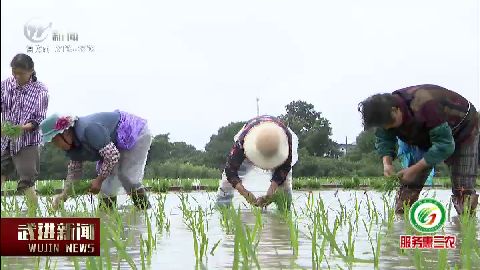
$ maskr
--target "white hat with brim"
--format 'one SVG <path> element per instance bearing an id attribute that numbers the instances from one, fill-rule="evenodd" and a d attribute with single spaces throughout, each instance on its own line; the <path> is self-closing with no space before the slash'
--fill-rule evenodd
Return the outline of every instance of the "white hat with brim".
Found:
<path id="1" fill-rule="evenodd" d="M 287 134 L 283 128 L 272 122 L 263 122 L 251 128 L 245 137 L 243 146 L 246 157 L 256 166 L 262 169 L 271 170 L 283 164 L 287 159 L 289 155 L 289 147 Z"/>

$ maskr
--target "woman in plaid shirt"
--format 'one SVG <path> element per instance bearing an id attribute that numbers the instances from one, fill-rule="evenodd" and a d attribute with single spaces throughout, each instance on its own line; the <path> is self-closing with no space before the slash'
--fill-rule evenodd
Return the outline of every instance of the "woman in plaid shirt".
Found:
<path id="1" fill-rule="evenodd" d="M 37 80 L 34 63 L 30 56 L 23 54 L 17 54 L 11 62 L 12 76 L 1 82 L 1 118 L 2 124 L 9 123 L 21 129 L 21 135 L 17 137 L 1 136 L 1 176 L 2 188 L 7 176 L 16 170 L 19 177 L 17 191 L 25 194 L 28 204 L 32 203 L 36 208 L 37 202 L 37 198 L 34 186 L 39 173 L 39 146 L 41 142 L 41 137 L 38 126 L 44 120 L 48 106 L 49 98 L 47 87 L 42 83 Z"/>

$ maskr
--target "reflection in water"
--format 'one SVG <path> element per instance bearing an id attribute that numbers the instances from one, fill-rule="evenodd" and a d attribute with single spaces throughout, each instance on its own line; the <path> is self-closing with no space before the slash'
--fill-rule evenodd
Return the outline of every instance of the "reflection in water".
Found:
<path id="1" fill-rule="evenodd" d="M 127 252 L 137 266 L 141 266 L 140 247 L 140 235 L 144 235 L 144 239 L 146 239 L 147 227 L 145 221 L 145 214 L 141 211 L 137 211 L 132 207 L 126 207 L 119 209 L 118 213 L 98 211 L 98 216 L 103 224 L 108 224 L 117 233 L 123 236 L 121 240 L 125 242 Z M 86 269 L 85 262 L 85 257 L 2 257 L 2 269 L 75 269 L 74 260 L 78 261 L 81 269 Z M 108 240 L 108 246 L 110 247 L 109 254 L 113 268 L 117 269 L 119 256 L 116 249 L 111 240 Z M 46 203 L 46 199 L 41 197 L 40 204 L 40 210 L 43 216 L 47 216 L 47 211 L 45 207 Z M 124 260 L 120 262 L 120 269 L 132 269 Z M 16 199 L 21 207 L 22 203 L 23 197 L 12 197 L 11 200 Z M 19 216 L 26 217 L 26 212 L 23 206 Z M 105 253 L 102 248 L 101 253 L 102 258 L 105 258 Z M 72 205 L 67 205 L 67 210 Z M 99 257 L 91 257 L 97 259 Z"/>
<path id="2" fill-rule="evenodd" d="M 393 205 L 393 193 L 388 199 L 388 203 L 384 205 L 381 193 L 358 191 L 327 190 L 312 193 L 317 200 L 320 195 L 328 212 L 328 225 L 331 230 L 335 219 L 341 209 L 340 204 L 349 212 L 354 210 L 356 199 L 359 204 L 359 224 L 353 224 L 355 233 L 355 257 L 373 260 L 373 255 L 370 240 L 376 245 L 376 233 L 382 234 L 380 265 L 380 269 L 415 269 L 414 251 L 401 252 L 399 245 L 399 236 L 406 233 L 408 222 L 401 216 L 396 217 L 390 229 L 387 223 L 388 205 Z M 288 226 L 273 206 L 262 212 L 263 228 L 260 233 L 260 241 L 257 251 L 259 262 L 263 269 L 311 269 L 311 242 L 309 238 L 309 219 L 301 214 L 306 205 L 307 197 L 305 192 L 294 192 L 294 206 L 299 216 L 299 256 L 295 259 L 290 242 L 290 235 Z M 192 269 L 195 265 L 192 234 L 186 227 L 179 207 L 180 202 L 176 193 L 168 193 L 165 205 L 165 212 L 171 224 L 170 233 L 156 234 L 156 246 L 152 254 L 150 269 Z M 119 196 L 119 205 L 130 205 L 119 210 L 119 216 L 109 213 L 99 213 L 102 223 L 111 225 L 122 238 L 127 247 L 126 251 L 139 269 L 141 269 L 140 236 L 147 240 L 147 226 L 144 212 L 136 211 L 127 201 L 127 196 Z M 201 264 L 207 269 L 231 269 L 233 262 L 234 236 L 223 231 L 220 225 L 218 211 L 208 211 L 208 258 Z M 10 257 L 2 259 L 2 265 L 8 265 L 8 269 L 35 269 L 38 264 L 43 269 L 48 258 Z M 214 193 L 198 192 L 189 194 L 192 210 L 198 204 L 205 209 L 210 209 L 214 201 Z M 453 209 L 450 209 L 450 218 L 441 233 L 457 235 L 457 246 L 461 247 L 461 224 Z M 253 226 L 256 220 L 255 215 L 245 203 L 244 199 L 236 194 L 234 205 L 241 208 L 241 218 L 244 223 Z M 322 261 L 322 268 L 330 267 L 334 269 L 341 267 L 348 270 L 348 265 L 340 258 L 332 254 L 328 244 L 325 251 L 328 261 Z M 439 250 L 422 250 L 420 258 L 426 263 L 427 268 L 435 269 Z M 56 264 L 56 269 L 73 269 L 73 258 L 57 257 L 48 259 L 52 268 Z M 379 224 L 373 223 L 369 236 L 364 226 L 362 220 L 370 224 L 367 202 L 374 206 L 379 217 Z M 450 198 L 450 190 L 435 190 L 421 195 L 436 198 L 447 206 Z M 343 242 L 348 240 L 348 222 L 339 227 L 336 236 L 337 245 L 343 249 Z M 109 256 L 115 269 L 118 261 L 117 250 L 109 240 Z M 448 251 L 448 259 L 451 265 L 460 261 L 459 249 Z M 148 210 L 153 233 L 157 231 L 155 221 L 155 208 Z M 373 263 L 355 263 L 351 269 L 373 269 Z M 213 255 L 210 254 L 211 248 L 220 239 L 220 243 Z M 131 269 L 124 260 L 120 262 L 120 269 Z M 152 195 L 151 200 L 152 204 L 157 202 L 156 195 Z M 477 243 L 480 226 L 477 222 Z M 83 263 L 86 258 L 78 258 Z M 82 270 L 86 266 L 82 263 Z"/>

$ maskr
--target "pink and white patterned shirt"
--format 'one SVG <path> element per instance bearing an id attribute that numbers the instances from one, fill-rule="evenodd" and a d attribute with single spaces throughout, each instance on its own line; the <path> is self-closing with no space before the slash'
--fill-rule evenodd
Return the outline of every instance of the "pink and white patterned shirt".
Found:
<path id="1" fill-rule="evenodd" d="M 47 88 L 43 83 L 37 81 L 33 82 L 32 80 L 23 86 L 19 86 L 14 77 L 11 77 L 1 82 L 1 122 L 7 121 L 15 125 L 23 125 L 28 123 L 32 123 L 36 129 L 28 132 L 24 132 L 19 138 L 12 138 L 5 136 L 1 136 L 1 149 L 2 153 L 9 147 L 10 155 L 14 155 L 20 151 L 23 147 L 41 144 L 41 135 L 38 128 L 39 124 L 45 119 L 49 101 L 49 96 Z"/>

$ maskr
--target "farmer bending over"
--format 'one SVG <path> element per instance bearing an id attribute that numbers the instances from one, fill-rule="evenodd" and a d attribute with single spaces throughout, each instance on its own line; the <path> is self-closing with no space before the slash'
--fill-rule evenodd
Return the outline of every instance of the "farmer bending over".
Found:
<path id="1" fill-rule="evenodd" d="M 55 146 L 65 151 L 70 160 L 68 165 L 67 182 L 63 191 L 54 201 L 54 208 L 58 207 L 60 201 L 66 201 L 74 180 L 79 180 L 82 176 L 82 165 L 84 161 L 97 161 L 97 178 L 92 181 L 90 191 L 95 194 L 101 191 L 101 205 L 109 208 L 116 205 L 116 195 L 121 185 L 131 197 L 135 206 L 141 209 L 145 209 L 150 207 L 147 195 L 142 183 L 147 156 L 152 140 L 151 134 L 147 125 L 147 121 L 134 115 L 116 110 L 115 112 L 102 112 L 82 117 L 60 116 L 55 114 L 50 116 L 41 123 L 44 143 L 53 142 Z"/>
<path id="2" fill-rule="evenodd" d="M 257 206 L 264 207 L 271 203 L 272 196 L 278 188 L 283 189 L 287 196 L 291 197 L 292 187 L 292 167 L 296 162 L 298 158 L 297 152 L 298 142 L 297 136 L 276 117 L 266 115 L 253 118 L 247 122 L 234 138 L 234 144 L 228 156 L 225 168 L 220 181 L 217 197 L 217 203 L 230 203 L 233 197 L 233 190 L 235 189 L 250 203 Z M 265 196 L 257 198 L 249 191 L 244 187 L 245 181 L 271 181 L 270 186 Z M 259 169 L 267 170 L 262 172 Z"/>
<path id="3" fill-rule="evenodd" d="M 362 115 L 365 129 L 376 127 L 376 146 L 378 153 L 382 156 L 385 176 L 394 175 L 394 168 L 391 163 L 395 155 L 395 148 L 398 137 L 409 145 L 417 146 L 426 152 L 421 160 L 398 173 L 401 178 L 401 185 L 397 193 L 396 202 L 396 212 L 402 214 L 404 203 L 411 204 L 417 200 L 432 167 L 444 161 L 450 167 L 452 186 L 452 201 L 457 213 L 461 214 L 469 209 L 473 215 L 478 204 L 478 195 L 475 190 L 475 185 L 479 160 L 478 152 L 479 136 L 479 124 L 477 112 L 473 104 L 457 93 L 436 85 L 419 85 L 398 90 L 391 93 L 373 95 L 359 104 L 359 110 Z M 463 209 L 465 204 L 468 209 Z"/>

